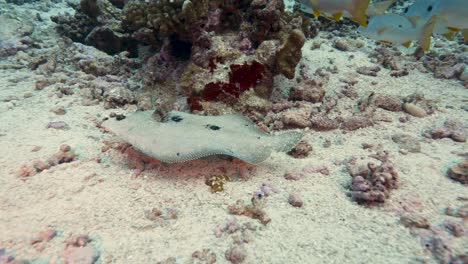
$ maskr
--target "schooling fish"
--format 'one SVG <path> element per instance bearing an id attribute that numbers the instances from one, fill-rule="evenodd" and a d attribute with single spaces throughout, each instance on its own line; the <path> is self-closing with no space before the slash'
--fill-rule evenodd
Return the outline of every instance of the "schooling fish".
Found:
<path id="1" fill-rule="evenodd" d="M 430 45 L 430 37 L 436 20 L 435 16 L 431 17 L 425 25 L 421 26 L 416 26 L 411 20 L 404 16 L 396 14 L 383 14 L 371 18 L 367 27 L 359 27 L 359 31 L 365 36 L 372 39 L 386 43 L 397 45 L 400 44 L 408 48 L 414 40 L 419 40 L 421 46 L 424 50 L 428 50 Z"/>
<path id="2" fill-rule="evenodd" d="M 370 19 L 367 27 L 359 27 L 358 31 L 367 37 L 375 40 L 391 44 L 400 44 L 409 47 L 413 41 L 417 38 L 417 30 L 413 25 L 410 20 L 403 16 L 395 14 L 383 14 L 374 17 Z"/>
<path id="3" fill-rule="evenodd" d="M 350 14 L 352 20 L 358 23 L 363 26 L 367 26 L 367 21 L 366 14 L 369 4 L 370 0 L 299 0 L 301 10 L 305 12 L 310 13 L 317 17 L 325 14 L 324 16 L 335 20 L 339 20 L 343 17 L 344 11 Z"/>
<path id="4" fill-rule="evenodd" d="M 385 13 L 387 9 L 397 1 L 398 0 L 386 0 L 388 1 L 383 1 L 369 4 L 366 14 L 369 17 L 373 17 Z"/>
<path id="5" fill-rule="evenodd" d="M 402 14 L 409 18 L 416 27 L 423 27 L 432 16 L 435 15 L 434 9 L 436 5 L 441 1 L 439 0 L 416 0 L 414 4 L 406 8 Z M 455 34 L 455 32 L 448 30 L 447 27 L 442 24 L 440 18 L 436 23 L 434 27 L 434 34 L 444 35 L 448 39 L 452 39 Z"/>
<path id="6" fill-rule="evenodd" d="M 465 42 L 468 42 L 468 36 L 467 32 L 468 26 L 468 0 L 438 0 L 435 4 L 431 13 L 431 15 L 436 15 L 439 24 L 445 29 L 451 32 L 456 32 L 463 31 Z"/>

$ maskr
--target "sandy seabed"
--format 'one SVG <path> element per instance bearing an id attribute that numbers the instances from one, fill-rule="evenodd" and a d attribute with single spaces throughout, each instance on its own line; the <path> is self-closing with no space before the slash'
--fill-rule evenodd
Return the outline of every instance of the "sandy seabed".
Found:
<path id="1" fill-rule="evenodd" d="M 447 169 L 460 161 L 467 152 L 466 144 L 447 139 L 434 140 L 423 137 L 421 133 L 451 118 L 466 123 L 468 119 L 464 106 L 468 98 L 466 89 L 459 80 L 435 79 L 432 74 L 413 69 L 407 76 L 393 78 L 385 68 L 375 77 L 356 74 L 356 67 L 373 65 L 368 59 L 369 47 L 351 51 L 339 51 L 320 36 L 304 45 L 302 63 L 308 65 L 311 74 L 330 60 L 339 72 L 332 75 L 326 87 L 327 93 L 338 92 L 340 80 L 352 74 L 358 81 L 354 88 L 360 94 L 375 92 L 404 96 L 419 92 L 429 99 L 437 101 L 438 111 L 424 118 L 412 117 L 402 124 L 398 119 L 408 114 L 379 110 L 389 121 L 353 131 L 336 130 L 325 132 L 308 131 L 304 139 L 314 148 L 307 158 L 297 159 L 283 153 L 275 153 L 246 176 L 226 183 L 223 192 L 212 193 L 204 178 L 222 167 L 227 161 L 192 161 L 164 171 L 156 169 L 144 171 L 137 177 L 129 167 L 125 155 L 115 150 L 101 151 L 105 141 L 116 137 L 102 131 L 94 123 L 113 112 L 125 113 L 132 110 L 104 110 L 101 104 L 83 107 L 79 93 L 57 98 L 54 85 L 35 91 L 36 73 L 28 69 L 0 69 L 0 99 L 17 95 L 17 99 L 0 102 L 0 248 L 5 248 L 7 254 L 36 263 L 61 263 L 75 252 L 65 252 L 66 245 L 74 236 L 89 235 L 91 252 L 82 252 L 85 263 L 91 259 L 90 255 L 100 255 L 96 263 L 173 263 L 210 263 L 193 257 L 193 252 L 207 249 L 216 256 L 216 263 L 227 263 L 226 252 L 240 244 L 236 249 L 245 255 L 244 263 L 437 263 L 429 248 L 425 248 L 424 235 L 400 223 L 401 216 L 407 213 L 425 217 L 430 226 L 447 239 L 451 256 L 466 254 L 468 243 L 466 234 L 457 238 L 443 228 L 445 220 L 459 221 L 466 230 L 466 222 L 445 213 L 447 208 L 459 208 L 467 205 L 467 187 L 447 177 Z M 399 175 L 399 186 L 382 205 L 369 207 L 357 204 L 348 196 L 351 179 L 344 162 L 352 157 L 366 161 L 373 150 L 361 148 L 363 143 L 379 146 L 390 153 L 392 161 Z M 264 198 L 263 211 L 272 220 L 265 225 L 249 217 L 229 214 L 227 207 L 239 200 L 249 202 L 252 196 L 265 183 L 276 191 Z M 18 177 L 21 166 L 35 159 L 45 160 L 55 154 L 61 144 L 69 144 L 76 155 L 75 161 L 58 165 L 30 177 Z M 421 152 L 413 153 L 400 150 L 391 137 L 399 132 L 414 136 L 421 145 Z M 329 173 L 308 173 L 300 180 L 286 180 L 284 174 L 303 168 L 325 166 Z M 55 236 L 48 241 L 30 242 L 45 230 L 56 230 Z M 274 89 L 287 89 L 295 85 L 294 81 L 277 77 Z M 47 124 L 53 121 L 64 121 L 70 127 L 66 130 L 46 129 Z M 293 192 L 304 202 L 300 208 L 289 205 L 288 198 Z M 62 105 L 67 114 L 59 115 L 49 111 Z M 147 213 L 154 209 L 161 210 L 162 216 L 150 218 Z M 320 49 L 311 49 L 313 42 L 322 42 Z"/>

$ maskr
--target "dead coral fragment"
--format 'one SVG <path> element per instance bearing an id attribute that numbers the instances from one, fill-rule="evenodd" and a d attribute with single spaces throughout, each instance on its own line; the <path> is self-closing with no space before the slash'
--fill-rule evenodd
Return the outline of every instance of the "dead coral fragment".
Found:
<path id="1" fill-rule="evenodd" d="M 299 62 L 302 56 L 301 50 L 305 42 L 305 35 L 301 30 L 295 29 L 289 35 L 286 41 L 277 53 L 276 60 L 276 66 L 278 71 L 282 74 L 289 79 L 293 79 L 295 75 L 295 70 L 296 66 Z"/>
<path id="2" fill-rule="evenodd" d="M 402 110 L 402 100 L 397 96 L 381 94 L 375 94 L 373 97 L 373 103 L 375 106 L 389 111 L 398 112 Z"/>
<path id="3" fill-rule="evenodd" d="M 300 100 L 315 103 L 321 102 L 325 95 L 325 91 L 323 87 L 323 83 L 319 81 L 313 80 L 304 80 L 299 83 L 297 87 L 292 88 L 289 93 L 289 99 L 296 101 Z"/>
<path id="4" fill-rule="evenodd" d="M 357 69 L 357 72 L 363 75 L 371 76 L 376 77 L 378 72 L 382 69 L 378 66 L 373 66 L 365 67 L 367 66 L 362 66 Z"/>
<path id="5" fill-rule="evenodd" d="M 354 165 L 348 166 L 348 170 L 353 179 L 350 187 L 351 189 L 351 198 L 361 204 L 372 205 L 378 203 L 384 203 L 389 196 L 391 190 L 397 188 L 398 184 L 398 174 L 394 168 L 392 163 L 389 159 L 388 154 L 384 154 L 377 157 L 381 160 L 381 164 L 379 165 L 369 162 L 366 167 Z"/>
<path id="6" fill-rule="evenodd" d="M 404 226 L 410 228 L 410 227 L 421 228 L 426 229 L 430 227 L 430 224 L 426 218 L 420 215 L 412 214 L 406 214 L 402 216 L 401 215 L 400 221 Z"/>
<path id="7" fill-rule="evenodd" d="M 293 206 L 299 208 L 303 206 L 303 202 L 299 195 L 296 193 L 290 193 L 289 197 L 288 198 L 288 203 Z"/>
<path id="8" fill-rule="evenodd" d="M 467 185 L 468 183 L 468 160 L 464 160 L 459 163 L 449 168 L 447 173 L 450 178 L 463 184 Z"/>
<path id="9" fill-rule="evenodd" d="M 30 243 L 31 245 L 43 242 L 47 242 L 54 238 L 55 237 L 57 233 L 56 230 L 52 229 L 49 229 L 45 231 L 39 233 L 37 237 L 31 240 Z"/>
<path id="10" fill-rule="evenodd" d="M 342 124 L 342 128 L 346 130 L 351 130 L 349 131 L 356 130 L 362 128 L 368 127 L 373 125 L 373 123 L 371 119 L 365 116 L 352 116 L 345 119 Z"/>
<path id="11" fill-rule="evenodd" d="M 241 263 L 245 260 L 246 256 L 246 251 L 244 247 L 240 245 L 236 245 L 226 251 L 225 254 L 225 258 L 232 263 L 236 264 Z"/>
<path id="12" fill-rule="evenodd" d="M 190 263 L 199 263 L 212 264 L 216 263 L 217 255 L 209 249 L 204 249 L 201 251 L 198 250 L 193 253 L 192 254 L 192 261 L 194 261 Z"/>
<path id="13" fill-rule="evenodd" d="M 23 164 L 20 169 L 19 174 L 20 177 L 28 177 L 33 176 L 45 170 L 57 165 L 74 161 L 76 158 L 76 156 L 69 145 L 63 143 L 60 147 L 59 152 L 53 155 L 45 162 L 38 159 L 34 160 L 31 164 Z"/>
<path id="14" fill-rule="evenodd" d="M 65 144 L 63 144 L 62 146 L 61 144 L 59 151 L 48 159 L 47 162 L 49 166 L 55 166 L 63 163 L 67 163 L 71 162 L 75 160 L 76 156 L 69 145 Z"/>
<path id="15" fill-rule="evenodd" d="M 312 150 L 313 149 L 312 146 L 305 141 L 303 140 L 301 140 L 292 150 L 287 153 L 289 155 L 295 158 L 306 158 Z"/>
<path id="16" fill-rule="evenodd" d="M 255 202 L 256 199 L 262 199 L 260 198 L 253 197 L 252 200 L 252 204 L 247 204 L 242 200 L 238 200 L 234 205 L 230 205 L 228 206 L 228 210 L 230 214 L 239 215 L 244 215 L 251 218 L 256 219 L 258 219 L 261 223 L 265 225 L 269 223 L 271 219 L 267 217 L 265 213 L 262 209 L 261 203 Z"/>
<path id="17" fill-rule="evenodd" d="M 466 131 L 465 127 L 462 123 L 455 120 L 449 119 L 444 122 L 443 126 L 439 126 L 430 131 L 430 135 L 433 139 L 450 138 L 455 141 L 460 142 L 466 142 Z"/>

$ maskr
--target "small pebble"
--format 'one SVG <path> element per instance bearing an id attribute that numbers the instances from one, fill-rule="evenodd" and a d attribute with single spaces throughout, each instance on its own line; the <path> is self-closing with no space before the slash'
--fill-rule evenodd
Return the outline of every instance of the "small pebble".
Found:
<path id="1" fill-rule="evenodd" d="M 466 159 L 451 167 L 449 169 L 447 173 L 450 178 L 463 184 L 468 184 L 468 159 Z"/>
<path id="2" fill-rule="evenodd" d="M 459 222 L 454 221 L 449 219 L 448 219 L 444 221 L 444 225 L 446 229 L 450 231 L 455 237 L 460 237 L 464 236 L 465 232 L 464 224 L 463 221 Z"/>
<path id="3" fill-rule="evenodd" d="M 65 115 L 66 113 L 66 111 L 64 107 L 60 106 L 61 107 L 57 107 L 50 110 L 50 112 L 52 112 L 58 115 Z"/>
<path id="4" fill-rule="evenodd" d="M 398 144 L 400 151 L 405 150 L 408 152 L 417 153 L 421 151 L 421 147 L 419 141 L 414 137 L 410 135 L 404 134 L 395 134 L 391 137 L 393 141 Z"/>
<path id="5" fill-rule="evenodd" d="M 34 146 L 32 150 L 30 151 L 32 152 L 36 152 L 40 150 L 42 148 L 39 146 Z"/>
<path id="6" fill-rule="evenodd" d="M 30 243 L 31 245 L 42 242 L 47 242 L 54 238 L 56 235 L 57 234 L 56 230 L 52 229 L 51 229 L 44 231 L 39 233 L 39 234 L 36 238 L 32 239 Z"/>
<path id="7" fill-rule="evenodd" d="M 402 216 L 401 215 L 400 222 L 406 227 L 411 227 L 422 228 L 426 229 L 430 227 L 430 225 L 427 219 L 424 217 L 420 215 L 414 214 L 406 214 Z"/>
<path id="8" fill-rule="evenodd" d="M 410 103 L 406 103 L 403 105 L 403 109 L 408 113 L 416 117 L 421 117 L 419 118 L 425 117 L 428 115 L 426 111 L 422 108 L 414 104 Z"/>
<path id="9" fill-rule="evenodd" d="M 291 193 L 289 196 L 288 200 L 289 204 L 290 204 L 295 207 L 299 207 L 299 208 L 303 206 L 303 202 L 301 198 L 295 193 Z"/>
<path id="10" fill-rule="evenodd" d="M 335 48 L 342 51 L 347 51 L 351 48 L 349 48 L 349 44 L 347 40 L 343 38 L 338 38 L 340 39 L 337 39 L 334 43 Z"/>
<path id="11" fill-rule="evenodd" d="M 239 245 L 236 245 L 226 251 L 225 254 L 225 258 L 232 263 L 237 264 L 237 263 L 241 263 L 245 260 L 246 256 L 246 251 L 244 247 Z"/>
<path id="12" fill-rule="evenodd" d="M 99 257 L 100 253 L 93 246 L 89 245 L 82 247 L 68 247 L 63 254 L 65 264 L 66 263 L 94 264 L 96 261 Z"/>
<path id="13" fill-rule="evenodd" d="M 62 144 L 59 149 L 61 152 L 68 152 L 72 149 L 71 148 L 70 146 L 66 144 Z"/>
<path id="14" fill-rule="evenodd" d="M 55 121 L 53 122 L 49 122 L 46 127 L 47 128 L 51 128 L 61 130 L 69 130 L 70 128 L 68 124 L 66 122 L 62 121 Z"/>

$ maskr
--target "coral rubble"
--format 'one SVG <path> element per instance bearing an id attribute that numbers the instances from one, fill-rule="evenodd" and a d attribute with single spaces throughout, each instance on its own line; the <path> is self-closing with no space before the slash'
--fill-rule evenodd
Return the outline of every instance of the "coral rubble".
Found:
<path id="1" fill-rule="evenodd" d="M 357 165 L 352 162 L 348 165 L 348 172 L 353 178 L 350 186 L 352 199 L 359 203 L 371 205 L 380 203 L 384 203 L 388 197 L 389 199 L 390 191 L 398 187 L 398 174 L 395 169 L 393 163 L 390 161 L 388 153 L 378 153 L 375 157 L 381 161 L 380 165 L 370 162 L 365 166 L 361 166 Z"/>

